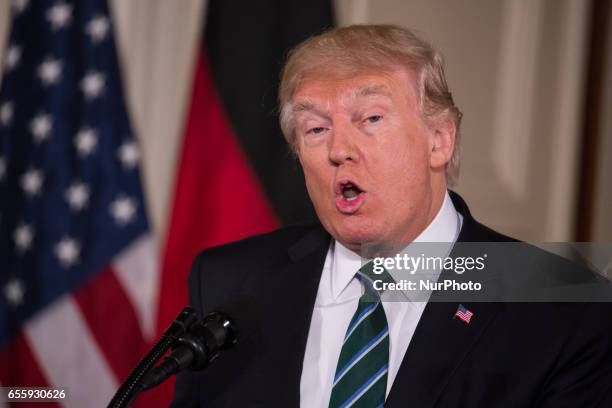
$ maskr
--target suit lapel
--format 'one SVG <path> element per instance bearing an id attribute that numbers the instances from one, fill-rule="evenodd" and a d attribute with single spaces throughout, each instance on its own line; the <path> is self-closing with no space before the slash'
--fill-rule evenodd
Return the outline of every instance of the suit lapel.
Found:
<path id="1" fill-rule="evenodd" d="M 464 306 L 474 313 L 469 325 L 454 316 L 459 304 L 453 303 L 430 302 L 426 307 L 395 379 L 390 393 L 385 404 L 386 407 L 396 407 L 405 406 L 407 402 L 414 407 L 427 408 L 433 406 L 451 377 L 455 369 L 473 347 L 479 337 L 497 312 L 499 305 L 486 303 L 464 304 Z"/>
<path id="2" fill-rule="evenodd" d="M 299 387 L 305 350 L 317 293 L 322 271 L 329 246 L 330 238 L 321 228 L 307 236 L 291 248 L 289 252 L 290 256 L 294 262 L 286 269 L 285 276 L 294 283 L 292 287 L 299 287 L 299 290 L 292 290 L 287 294 L 291 298 L 290 302 L 293 306 L 289 312 L 294 320 L 291 330 L 292 345 L 292 366 L 296 368 L 294 382 L 298 384 L 297 393 L 299 397 Z"/>
<path id="3" fill-rule="evenodd" d="M 270 360 L 261 373 L 265 384 L 270 384 L 270 379 L 275 378 L 274 389 L 259 393 L 264 402 L 261 406 L 299 406 L 300 398 L 300 384 L 304 354 L 318 287 L 330 240 L 329 235 L 319 226 L 289 248 L 288 254 L 291 261 L 277 276 L 271 296 L 271 302 L 274 306 L 272 322 L 268 327 L 274 326 L 273 331 L 274 335 L 265 340 L 268 344 Z M 284 390 L 280 396 L 278 390 Z M 272 366 L 275 372 L 269 371 Z"/>

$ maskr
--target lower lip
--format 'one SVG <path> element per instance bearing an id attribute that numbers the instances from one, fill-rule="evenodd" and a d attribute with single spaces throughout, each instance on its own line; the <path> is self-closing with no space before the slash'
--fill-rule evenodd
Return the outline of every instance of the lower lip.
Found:
<path id="1" fill-rule="evenodd" d="M 347 214 L 352 214 L 356 212 L 360 208 L 363 203 L 365 199 L 365 193 L 361 192 L 355 199 L 348 201 L 344 196 L 340 195 L 336 197 L 336 206 L 338 210 L 342 213 Z"/>

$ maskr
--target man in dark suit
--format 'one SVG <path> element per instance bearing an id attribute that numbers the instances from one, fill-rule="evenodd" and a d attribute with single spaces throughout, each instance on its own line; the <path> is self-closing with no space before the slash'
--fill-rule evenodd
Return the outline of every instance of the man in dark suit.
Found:
<path id="1" fill-rule="evenodd" d="M 177 379 L 174 406 L 231 407 L 469 407 L 598 407 L 610 400 L 612 384 L 612 314 L 608 303 L 548 303 L 456 302 L 427 291 L 425 299 L 389 302 L 373 283 L 377 278 L 367 267 L 368 258 L 391 255 L 417 243 L 436 242 L 454 244 L 450 258 L 465 254 L 459 243 L 479 242 L 511 245 L 514 241 L 475 222 L 462 198 L 446 189 L 456 180 L 458 168 L 458 131 L 461 117 L 446 84 L 440 55 L 411 31 L 393 26 L 356 26 L 332 30 L 307 40 L 291 52 L 280 85 L 281 125 L 304 170 L 306 184 L 321 225 L 292 227 L 201 252 L 194 263 L 189 282 L 190 300 L 201 317 L 214 310 L 224 310 L 234 317 L 240 329 L 240 342 L 204 371 L 181 373 Z M 546 289 L 551 282 L 591 282 L 592 276 L 564 260 L 525 245 L 516 256 L 498 256 L 487 268 L 469 276 L 485 281 L 493 275 L 497 286 L 507 278 L 527 279 Z M 446 279 L 453 271 L 437 270 L 434 279 Z M 532 277 L 534 263 L 541 279 Z"/>

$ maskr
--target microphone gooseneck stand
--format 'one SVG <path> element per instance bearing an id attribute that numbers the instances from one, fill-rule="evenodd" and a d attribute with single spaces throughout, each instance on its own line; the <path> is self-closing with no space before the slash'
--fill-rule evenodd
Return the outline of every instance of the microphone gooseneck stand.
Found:
<path id="1" fill-rule="evenodd" d="M 185 307 L 164 333 L 160 339 L 147 354 L 143 357 L 118 390 L 109 404 L 107 408 L 120 408 L 127 407 L 142 389 L 140 383 L 142 378 L 159 360 L 170 347 L 176 342 L 180 335 L 184 334 L 198 320 L 195 311 L 190 307 Z"/>

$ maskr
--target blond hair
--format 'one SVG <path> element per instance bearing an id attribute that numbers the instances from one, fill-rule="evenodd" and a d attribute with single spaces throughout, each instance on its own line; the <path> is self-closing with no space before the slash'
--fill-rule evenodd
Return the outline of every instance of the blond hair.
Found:
<path id="1" fill-rule="evenodd" d="M 456 138 L 454 150 L 450 161 L 446 165 L 446 178 L 449 186 L 456 182 L 459 171 L 459 131 L 462 114 L 454 103 L 445 78 L 443 58 L 439 52 L 409 29 L 393 25 L 354 25 L 330 30 L 306 40 L 290 51 L 283 69 L 279 89 L 280 125 L 284 135 L 291 148 L 296 151 L 294 124 L 291 98 L 301 82 L 310 77 L 329 73 L 331 66 L 332 74 L 347 77 L 366 71 L 385 72 L 399 68 L 404 68 L 416 73 L 420 112 L 425 121 L 430 124 L 450 119 L 456 128 Z"/>

